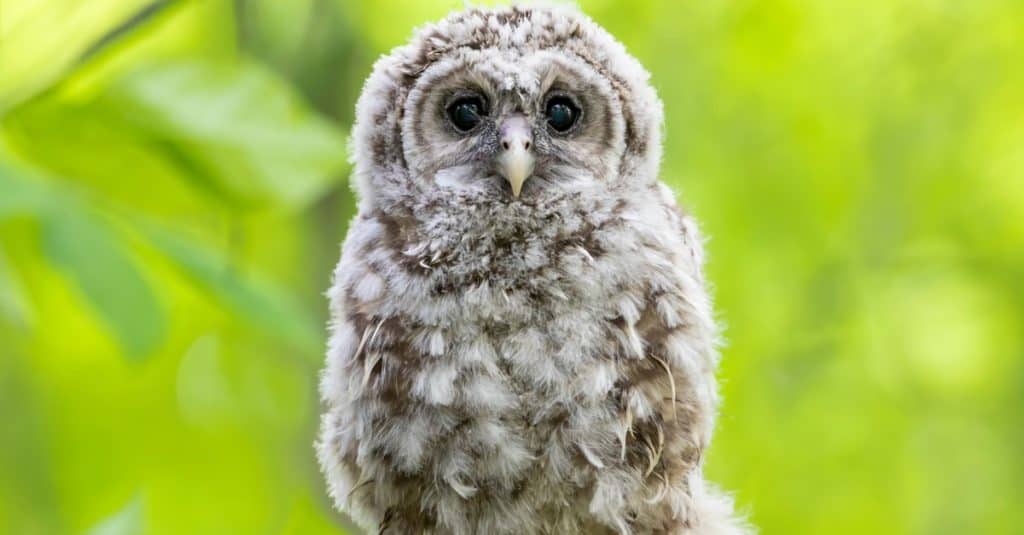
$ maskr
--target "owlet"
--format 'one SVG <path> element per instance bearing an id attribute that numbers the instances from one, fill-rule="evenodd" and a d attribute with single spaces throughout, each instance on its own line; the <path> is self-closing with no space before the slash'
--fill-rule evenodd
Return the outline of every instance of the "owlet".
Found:
<path id="1" fill-rule="evenodd" d="M 471 8 L 420 30 L 412 40 L 378 60 L 359 98 L 352 140 L 355 188 L 360 199 L 329 294 L 333 321 L 321 390 L 325 405 L 317 453 L 335 504 L 368 530 L 392 534 L 739 534 L 747 531 L 727 499 L 703 480 L 702 461 L 711 437 L 716 408 L 716 328 L 702 272 L 702 243 L 694 220 L 677 207 L 672 192 L 658 180 L 663 108 L 641 65 L 608 33 L 570 7 Z"/>

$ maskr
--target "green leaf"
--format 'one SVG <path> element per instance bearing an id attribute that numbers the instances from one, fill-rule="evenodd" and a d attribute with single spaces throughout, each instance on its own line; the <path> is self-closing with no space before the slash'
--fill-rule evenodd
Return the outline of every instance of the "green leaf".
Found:
<path id="1" fill-rule="evenodd" d="M 127 355 L 136 359 L 146 357 L 158 347 L 164 338 L 166 326 L 164 312 L 152 290 L 131 259 L 123 250 L 107 226 L 86 212 L 70 210 L 51 213 L 43 222 L 43 246 L 48 257 L 71 276 L 97 311 L 112 330 Z"/>
<path id="2" fill-rule="evenodd" d="M 95 101 L 82 104 L 65 103 L 55 98 L 41 98 L 21 106 L 6 117 L 0 134 L 9 144 L 13 158 L 6 158 L 0 152 L 0 160 L 31 162 L 16 169 L 44 168 L 49 176 L 41 180 L 66 197 L 80 192 L 87 193 L 86 202 L 102 199 L 104 206 L 120 205 L 133 211 L 157 215 L 178 214 L 188 211 L 207 211 L 218 208 L 218 195 L 196 195 L 196 189 L 209 189 L 206 183 L 196 178 L 164 149 L 171 143 L 156 143 L 145 134 L 124 121 L 118 108 L 105 102 Z"/>
<path id="3" fill-rule="evenodd" d="M 141 535 L 144 531 L 144 509 L 141 497 L 136 497 L 126 504 L 124 508 L 112 516 L 106 519 L 86 532 L 86 535 Z"/>
<path id="4" fill-rule="evenodd" d="M 145 5 L 144 0 L 94 0 L 89 2 L 72 3 L 39 1 L 35 2 L 3 2 L 0 7 L 0 81 L 0 114 L 57 82 L 69 72 L 88 50 L 95 50 L 112 28 L 120 28 L 117 23 L 133 19 L 133 15 Z"/>
<path id="5" fill-rule="evenodd" d="M 125 120 L 158 142 L 172 145 L 176 149 L 169 153 L 192 177 L 209 182 L 208 189 L 220 192 L 234 203 L 249 207 L 280 206 L 299 208 L 318 198 L 330 184 L 339 179 L 346 160 L 344 139 L 334 126 L 309 110 L 286 83 L 267 70 L 252 63 L 231 66 L 196 61 L 147 67 L 122 80 L 109 96 L 117 105 Z"/>
<path id="6" fill-rule="evenodd" d="M 4 250 L 0 246 L 0 318 L 6 318 L 17 325 L 24 326 L 34 324 L 33 312 L 25 293 L 21 282 L 14 271 Z"/>
<path id="7" fill-rule="evenodd" d="M 161 229 L 149 228 L 146 233 L 151 243 L 161 251 L 197 284 L 206 291 L 217 301 L 251 325 L 298 347 L 310 354 L 318 353 L 322 343 L 321 330 L 315 320 L 292 298 L 283 290 L 267 282 L 254 279 L 233 271 L 228 261 L 221 255 L 203 246 Z"/>
<path id="8" fill-rule="evenodd" d="M 4 154 L 0 151 L 0 203 L 0 221 L 10 218 L 29 216 L 39 216 L 46 210 L 50 193 L 46 183 L 31 178 L 29 173 L 16 167 L 8 162 L 4 161 Z"/>

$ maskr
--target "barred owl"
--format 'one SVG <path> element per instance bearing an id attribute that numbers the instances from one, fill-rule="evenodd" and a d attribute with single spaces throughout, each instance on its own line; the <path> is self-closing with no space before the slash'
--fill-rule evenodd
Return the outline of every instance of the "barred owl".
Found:
<path id="1" fill-rule="evenodd" d="M 325 406 L 317 452 L 334 501 L 364 528 L 382 533 L 481 534 L 739 534 L 747 532 L 728 499 L 703 480 L 702 465 L 716 414 L 716 328 L 702 270 L 702 242 L 693 218 L 677 208 L 672 192 L 658 180 L 663 107 L 640 64 L 608 33 L 571 7 L 470 8 L 420 30 L 410 43 L 379 59 L 360 96 L 353 134 L 354 185 L 360 200 L 329 293 L 333 321 L 321 390 Z"/>

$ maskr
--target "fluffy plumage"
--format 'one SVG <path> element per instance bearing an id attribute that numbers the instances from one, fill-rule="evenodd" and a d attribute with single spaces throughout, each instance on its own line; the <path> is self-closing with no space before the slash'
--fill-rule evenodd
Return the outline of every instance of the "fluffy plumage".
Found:
<path id="1" fill-rule="evenodd" d="M 702 272 L 702 247 L 695 221 L 677 208 L 671 191 L 657 180 L 663 111 L 645 70 L 607 33 L 578 12 L 566 8 L 514 7 L 466 10 L 418 32 L 414 40 L 378 61 L 359 101 L 353 139 L 356 188 L 361 200 L 329 293 L 333 322 L 321 390 L 326 407 L 317 451 L 334 501 L 363 527 L 385 533 L 487 534 L 586 533 L 740 534 L 747 531 L 733 515 L 731 502 L 705 484 L 700 466 L 711 435 L 716 406 L 716 330 Z M 495 168 L 503 119 L 524 116 L 532 128 L 533 173 L 517 198 Z M 468 87 L 488 103 L 487 116 L 470 135 L 454 131 L 445 122 L 445 105 Z M 554 91 L 567 92 L 582 110 L 576 129 L 563 135 L 544 126 L 544 105 Z"/>

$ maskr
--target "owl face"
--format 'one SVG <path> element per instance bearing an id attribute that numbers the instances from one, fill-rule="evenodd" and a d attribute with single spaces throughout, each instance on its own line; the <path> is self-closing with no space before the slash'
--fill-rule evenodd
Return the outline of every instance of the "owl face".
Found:
<path id="1" fill-rule="evenodd" d="M 623 154 L 624 125 L 619 99 L 608 81 L 587 64 L 550 50 L 525 51 L 492 49 L 466 50 L 427 68 L 409 95 L 403 127 L 409 134 L 405 157 L 414 175 L 421 178 L 421 186 L 477 193 L 508 202 L 523 198 L 543 196 L 613 179 Z"/>
<path id="2" fill-rule="evenodd" d="M 472 8 L 421 29 L 409 44 L 397 48 L 377 62 L 357 105 L 353 139 L 354 179 L 364 210 L 465 212 L 486 206 L 524 207 L 559 198 L 601 195 L 606 199 L 622 194 L 623 186 L 650 187 L 656 180 L 660 155 L 661 103 L 648 81 L 648 73 L 616 40 L 578 11 L 567 7 L 514 6 L 506 8 Z"/>

